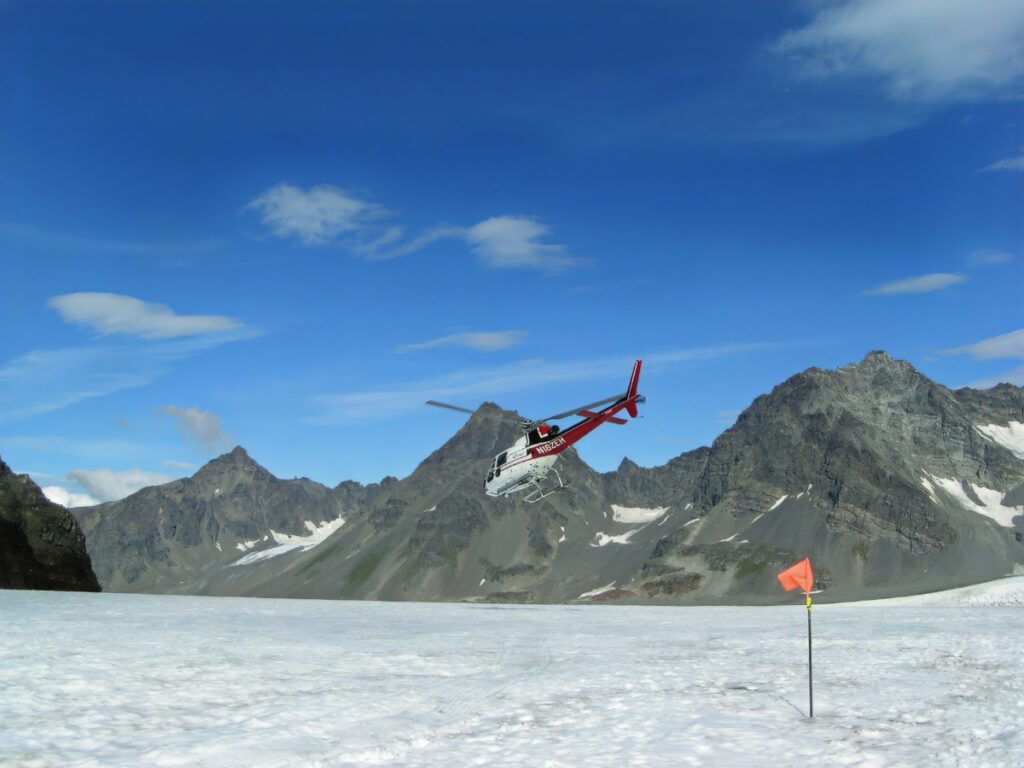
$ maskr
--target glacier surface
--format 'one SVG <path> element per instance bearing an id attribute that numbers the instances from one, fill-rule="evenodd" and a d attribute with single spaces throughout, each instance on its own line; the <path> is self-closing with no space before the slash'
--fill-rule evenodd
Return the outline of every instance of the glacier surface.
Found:
<path id="1" fill-rule="evenodd" d="M 1019 765 L 1024 751 L 1024 661 L 1016 639 L 1024 636 L 1024 577 L 947 593 L 871 603 L 817 605 L 814 612 L 815 718 L 807 718 L 806 613 L 798 597 L 786 607 L 515 606 L 352 602 L 0 591 L 0 765 L 37 766 L 500 766 L 857 765 Z"/>

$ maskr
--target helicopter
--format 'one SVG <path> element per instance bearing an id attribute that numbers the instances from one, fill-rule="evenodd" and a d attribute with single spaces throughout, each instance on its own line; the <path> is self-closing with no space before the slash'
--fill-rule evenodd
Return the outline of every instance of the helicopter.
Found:
<path id="1" fill-rule="evenodd" d="M 491 497 L 507 496 L 529 490 L 523 501 L 535 503 L 567 487 L 554 465 L 559 455 L 604 423 L 623 425 L 628 421 L 618 415 L 623 409 L 633 418 L 638 416 L 638 405 L 647 401 L 637 390 L 643 360 L 636 360 L 625 392 L 539 420 L 523 420 L 520 425 L 525 432 L 513 445 L 495 456 L 489 468 L 484 485 L 485 493 Z M 547 422 L 560 420 L 578 415 L 584 419 L 562 430 L 558 425 L 549 426 Z M 473 410 L 428 399 L 425 404 L 433 406 L 473 414 Z M 550 472 L 554 473 L 558 486 L 543 484 Z"/>

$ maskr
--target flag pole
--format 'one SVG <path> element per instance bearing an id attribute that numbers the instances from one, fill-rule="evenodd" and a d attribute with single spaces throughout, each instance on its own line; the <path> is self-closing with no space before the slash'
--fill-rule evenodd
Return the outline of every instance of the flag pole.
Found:
<path id="1" fill-rule="evenodd" d="M 811 592 L 806 593 L 807 620 L 808 624 L 808 674 L 809 696 L 809 715 L 812 719 L 814 715 L 813 708 L 813 701 L 812 646 L 812 603 Z"/>
<path id="2" fill-rule="evenodd" d="M 798 588 L 805 594 L 807 613 L 808 651 L 808 681 L 809 703 L 809 716 L 813 719 L 813 677 L 812 654 L 812 595 L 821 590 L 814 590 L 815 581 L 809 557 L 777 575 L 783 588 L 788 592 Z"/>

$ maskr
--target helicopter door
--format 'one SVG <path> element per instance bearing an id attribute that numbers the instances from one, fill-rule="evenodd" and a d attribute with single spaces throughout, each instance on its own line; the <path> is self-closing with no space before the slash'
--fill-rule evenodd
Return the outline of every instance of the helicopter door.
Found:
<path id="1" fill-rule="evenodd" d="M 502 466 L 506 463 L 507 459 L 507 451 L 500 454 L 495 460 L 495 464 L 494 477 L 499 477 L 500 475 Z"/>

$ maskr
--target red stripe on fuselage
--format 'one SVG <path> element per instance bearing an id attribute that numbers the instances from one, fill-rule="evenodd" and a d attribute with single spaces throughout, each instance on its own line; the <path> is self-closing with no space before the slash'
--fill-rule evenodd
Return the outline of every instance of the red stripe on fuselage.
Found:
<path id="1" fill-rule="evenodd" d="M 626 423 L 623 419 L 614 418 L 617 413 L 632 404 L 635 408 L 636 395 L 631 398 L 624 399 L 610 406 L 561 432 L 557 436 L 535 445 L 530 448 L 530 454 L 535 458 L 557 455 L 563 452 L 605 422 Z"/>

